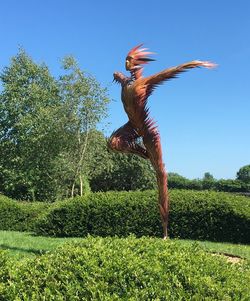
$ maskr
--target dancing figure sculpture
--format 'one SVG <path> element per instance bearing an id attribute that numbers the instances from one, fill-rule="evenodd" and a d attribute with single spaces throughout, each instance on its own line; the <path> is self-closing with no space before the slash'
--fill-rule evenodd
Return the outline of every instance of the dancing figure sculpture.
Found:
<path id="1" fill-rule="evenodd" d="M 125 64 L 126 70 L 130 72 L 130 78 L 119 72 L 114 72 L 114 80 L 120 83 L 122 88 L 121 98 L 123 103 L 124 109 L 128 117 L 128 122 L 113 133 L 108 141 L 108 145 L 112 150 L 125 153 L 135 154 L 145 159 L 149 159 L 155 171 L 157 179 L 159 204 L 160 214 L 163 228 L 164 240 L 168 235 L 167 230 L 168 224 L 169 206 L 169 202 L 167 180 L 167 173 L 162 158 L 162 151 L 159 133 L 154 121 L 150 118 L 147 103 L 148 98 L 157 86 L 167 80 L 174 78 L 180 73 L 192 68 L 199 67 L 213 68 L 215 65 L 211 62 L 195 60 L 181 65 L 164 70 L 151 76 L 146 77 L 142 77 L 143 65 L 154 60 L 147 56 L 154 53 L 148 52 L 146 48 L 141 48 L 142 44 L 133 48 L 127 55 Z"/>

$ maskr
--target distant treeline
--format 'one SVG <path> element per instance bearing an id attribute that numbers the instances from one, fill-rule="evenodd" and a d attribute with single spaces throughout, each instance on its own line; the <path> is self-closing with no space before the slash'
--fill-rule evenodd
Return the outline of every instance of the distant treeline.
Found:
<path id="1" fill-rule="evenodd" d="M 169 188 L 183 189 L 202 190 L 210 190 L 228 192 L 233 192 L 246 194 L 250 193 L 250 183 L 245 182 L 237 178 L 235 179 L 221 179 L 217 180 L 212 177 L 207 177 L 208 173 L 206 173 L 202 179 L 188 179 L 180 175 L 174 173 L 170 173 L 169 175 L 168 182 Z"/>

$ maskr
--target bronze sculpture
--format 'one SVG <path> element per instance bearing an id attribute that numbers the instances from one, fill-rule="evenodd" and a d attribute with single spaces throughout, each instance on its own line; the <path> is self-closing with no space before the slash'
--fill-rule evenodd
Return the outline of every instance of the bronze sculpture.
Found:
<path id="1" fill-rule="evenodd" d="M 109 139 L 108 146 L 113 150 L 121 152 L 135 154 L 141 156 L 142 158 L 149 159 L 156 173 L 159 197 L 159 205 L 161 218 L 163 227 L 164 239 L 168 236 L 167 230 L 168 224 L 169 206 L 169 202 L 167 182 L 167 175 L 162 158 L 162 151 L 159 133 L 154 121 L 150 118 L 147 106 L 147 100 L 157 86 L 167 80 L 174 78 L 180 73 L 192 68 L 199 67 L 213 68 L 216 65 L 210 62 L 197 60 L 164 70 L 146 78 L 142 77 L 143 65 L 154 60 L 149 57 L 153 52 L 148 52 L 146 48 L 141 48 L 142 44 L 135 47 L 127 54 L 125 67 L 127 71 L 130 71 L 131 76 L 127 77 L 119 72 L 114 72 L 114 80 L 122 85 L 122 91 L 121 98 L 123 103 L 124 109 L 128 116 L 129 121 L 113 133 Z M 139 139 L 142 138 L 142 143 Z"/>

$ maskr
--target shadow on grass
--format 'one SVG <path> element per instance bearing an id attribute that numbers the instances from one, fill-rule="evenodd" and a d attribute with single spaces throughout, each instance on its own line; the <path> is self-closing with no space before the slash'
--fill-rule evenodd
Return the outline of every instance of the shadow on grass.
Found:
<path id="1" fill-rule="evenodd" d="M 42 255 L 48 252 L 45 250 L 40 250 L 29 248 L 27 248 L 15 247 L 4 244 L 0 244 L 0 249 L 5 250 L 17 251 L 18 252 L 29 253 L 37 255 Z"/>

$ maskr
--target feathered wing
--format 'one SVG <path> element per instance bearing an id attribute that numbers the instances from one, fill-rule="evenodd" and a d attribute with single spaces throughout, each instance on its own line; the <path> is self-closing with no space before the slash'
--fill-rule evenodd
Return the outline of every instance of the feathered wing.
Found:
<path id="1" fill-rule="evenodd" d="M 147 87 L 147 96 L 148 96 L 152 93 L 156 86 L 157 86 L 168 80 L 175 78 L 181 73 L 193 68 L 200 67 L 211 68 L 209 69 L 216 67 L 216 64 L 212 63 L 213 62 L 195 60 L 187 63 L 182 64 L 178 66 L 166 69 L 162 71 L 151 76 L 147 77 L 143 79 L 143 85 L 144 83 Z"/>

